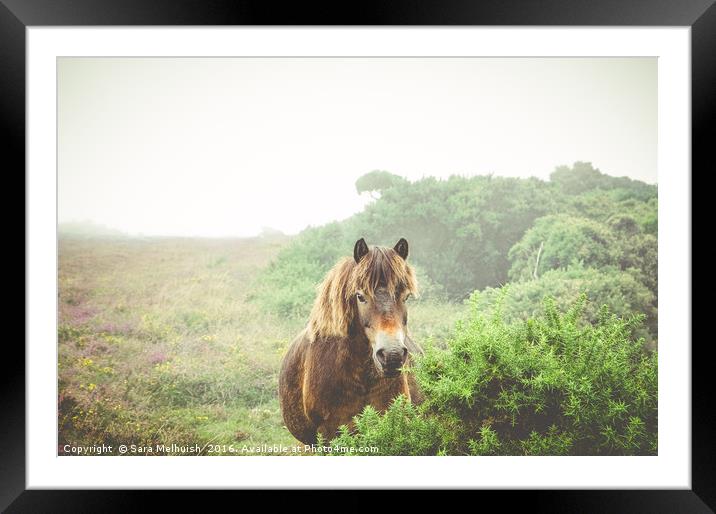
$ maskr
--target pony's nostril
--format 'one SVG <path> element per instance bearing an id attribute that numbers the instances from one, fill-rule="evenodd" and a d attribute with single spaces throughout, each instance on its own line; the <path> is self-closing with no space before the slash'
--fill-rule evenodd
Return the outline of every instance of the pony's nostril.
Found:
<path id="1" fill-rule="evenodd" d="M 402 358 L 402 359 L 404 363 L 406 359 L 408 354 L 408 350 L 407 347 L 403 347 Z"/>
<path id="2" fill-rule="evenodd" d="M 380 349 L 376 351 L 376 356 L 381 365 L 385 365 L 386 361 L 385 353 L 383 349 Z"/>

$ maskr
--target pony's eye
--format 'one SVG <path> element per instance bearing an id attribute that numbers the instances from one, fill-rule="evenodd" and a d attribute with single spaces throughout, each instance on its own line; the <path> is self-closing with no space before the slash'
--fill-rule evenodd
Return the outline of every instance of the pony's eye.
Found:
<path id="1" fill-rule="evenodd" d="M 357 300 L 362 303 L 365 303 L 366 301 L 365 297 L 360 293 L 357 293 L 356 296 Z"/>
<path id="2" fill-rule="evenodd" d="M 414 296 L 410 293 L 408 294 L 407 294 L 404 300 L 405 301 L 406 301 L 412 298 Z"/>

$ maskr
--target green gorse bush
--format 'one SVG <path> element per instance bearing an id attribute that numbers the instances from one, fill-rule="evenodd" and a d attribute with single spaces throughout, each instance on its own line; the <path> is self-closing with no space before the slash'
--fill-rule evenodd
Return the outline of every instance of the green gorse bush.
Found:
<path id="1" fill-rule="evenodd" d="M 475 307 L 468 318 L 459 324 L 446 350 L 430 346 L 413 370 L 425 396 L 425 401 L 417 407 L 399 398 L 383 416 L 368 408 L 358 416 L 353 434 L 345 428 L 334 444 L 378 446 L 381 454 L 404 455 L 653 455 L 657 453 L 657 355 L 645 348 L 644 340 L 633 336 L 643 316 L 616 317 L 604 306 L 593 324 L 585 320 L 586 296 L 582 295 L 568 310 L 560 313 L 551 297 L 545 301 L 543 314 L 523 322 L 508 324 L 503 320 L 498 307 L 488 318 L 477 310 L 477 299 L 472 300 Z"/>

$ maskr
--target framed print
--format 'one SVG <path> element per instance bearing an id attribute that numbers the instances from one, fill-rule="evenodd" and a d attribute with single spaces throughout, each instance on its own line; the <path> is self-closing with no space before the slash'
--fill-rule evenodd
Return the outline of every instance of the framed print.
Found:
<path id="1" fill-rule="evenodd" d="M 711 57 L 716 11 L 710 1 L 669 7 L 637 1 L 621 7 L 553 3 L 534 12 L 491 5 L 418 10 L 407 5 L 364 11 L 351 21 L 336 13 L 265 12 L 256 5 L 128 7 L 112 2 L 70 7 L 6 1 L 3 10 L 4 125 L 26 187 L 26 328 L 23 372 L 7 375 L 3 505 L 11 512 L 70 509 L 90 489 L 89 501 L 107 505 L 124 489 L 530 489 L 544 510 L 599 511 L 606 502 L 618 510 L 709 512 L 714 504 L 711 423 L 705 355 L 691 341 L 691 171 L 705 166 L 707 121 L 713 112 L 714 70 Z"/>

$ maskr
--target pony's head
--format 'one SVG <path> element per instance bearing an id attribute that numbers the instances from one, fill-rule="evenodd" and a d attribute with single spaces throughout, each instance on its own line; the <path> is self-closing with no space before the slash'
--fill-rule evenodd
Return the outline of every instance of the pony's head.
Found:
<path id="1" fill-rule="evenodd" d="M 405 303 L 410 296 L 417 293 L 417 284 L 412 267 L 407 263 L 408 243 L 402 237 L 393 248 L 377 247 L 369 248 L 362 237 L 355 244 L 352 258 L 345 258 L 330 271 L 319 288 L 319 292 L 309 320 L 309 332 L 312 339 L 350 336 L 351 330 L 362 332 L 370 345 L 369 350 L 377 370 L 385 376 L 396 376 L 407 357 L 408 351 L 405 340 L 407 336 L 407 311 Z"/>

